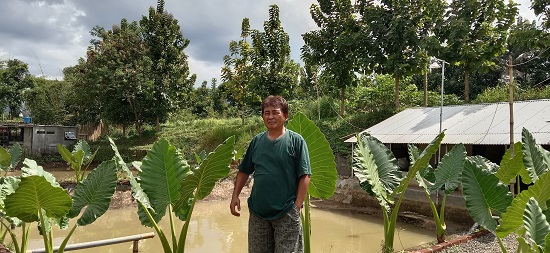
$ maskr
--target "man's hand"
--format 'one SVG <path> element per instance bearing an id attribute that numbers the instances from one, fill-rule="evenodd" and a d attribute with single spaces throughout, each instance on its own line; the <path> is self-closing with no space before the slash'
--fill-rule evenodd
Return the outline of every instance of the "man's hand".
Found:
<path id="1" fill-rule="evenodd" d="M 241 211 L 240 200 L 238 197 L 233 197 L 230 204 L 230 210 L 232 215 L 239 217 L 240 215 L 239 211 L 240 212 Z"/>

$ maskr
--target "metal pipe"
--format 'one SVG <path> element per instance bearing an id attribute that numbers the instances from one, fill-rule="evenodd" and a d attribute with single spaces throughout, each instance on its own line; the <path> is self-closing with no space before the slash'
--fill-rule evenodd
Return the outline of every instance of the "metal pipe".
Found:
<path id="1" fill-rule="evenodd" d="M 108 239 L 82 243 L 72 244 L 66 246 L 64 251 L 69 251 L 82 249 L 91 248 L 121 243 L 133 241 L 134 243 L 134 247 L 133 252 L 137 252 L 136 246 L 138 241 L 144 239 L 153 238 L 155 235 L 154 231 L 149 233 L 140 234 L 122 237 Z M 40 248 L 42 249 L 27 250 L 26 253 L 44 253 L 46 252 L 45 248 Z M 54 252 L 58 252 L 59 246 L 53 248 Z"/>

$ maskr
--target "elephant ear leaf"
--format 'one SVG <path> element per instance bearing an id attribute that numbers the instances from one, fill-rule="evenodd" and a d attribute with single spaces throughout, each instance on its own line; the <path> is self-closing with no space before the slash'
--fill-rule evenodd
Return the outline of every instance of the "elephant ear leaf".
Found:
<path id="1" fill-rule="evenodd" d="M 445 154 L 435 171 L 435 175 L 436 179 L 435 184 L 430 187 L 430 191 L 432 191 L 444 187 L 445 194 L 449 194 L 455 191 L 459 186 L 462 173 L 464 166 L 466 154 L 466 150 L 463 144 L 458 144 L 453 147 L 449 153 Z"/>
<path id="2" fill-rule="evenodd" d="M 546 205 L 547 201 L 550 200 L 550 171 L 540 176 L 536 183 L 520 193 L 514 198 L 512 203 L 501 216 L 500 224 L 496 231 L 498 237 L 503 238 L 520 228 L 522 226 L 523 214 L 530 198 L 534 198 L 540 205 Z M 543 210 L 549 208 L 543 206 Z"/>
<path id="3" fill-rule="evenodd" d="M 22 173 L 22 177 L 25 177 L 35 175 L 44 177 L 51 185 L 56 187 L 60 186 L 56 179 L 54 175 L 44 170 L 42 166 L 40 166 L 33 160 L 25 158 L 24 162 L 23 163 Z"/>
<path id="4" fill-rule="evenodd" d="M 523 215 L 523 225 L 525 229 L 525 235 L 530 242 L 538 246 L 544 246 L 546 237 L 550 231 L 550 225 L 547 221 L 545 216 L 542 211 L 535 199 L 531 197 L 527 203 L 526 208 Z"/>
<path id="5" fill-rule="evenodd" d="M 113 195 L 116 189 L 117 178 L 115 162 L 113 160 L 109 160 L 102 163 L 88 175 L 84 181 L 78 183 L 74 190 L 74 194 L 73 197 L 74 203 L 68 215 L 71 218 L 76 217 L 80 212 L 82 208 L 87 207 L 82 215 L 77 221 L 80 226 L 84 226 L 92 223 L 108 210 L 112 195 Z"/>
<path id="6" fill-rule="evenodd" d="M 122 157 L 119 152 L 117 147 L 113 140 L 109 137 L 108 137 L 111 147 L 114 152 L 114 158 L 116 162 L 117 166 L 120 166 L 121 170 L 126 173 L 126 175 L 129 179 L 132 190 L 132 196 L 142 205 L 149 209 L 152 208 L 148 197 L 145 193 L 135 177 L 134 177 L 132 172 L 124 161 Z M 139 172 L 141 170 L 141 162 L 134 162 L 133 164 Z"/>
<path id="7" fill-rule="evenodd" d="M 301 135 L 304 139 L 308 149 L 310 160 L 310 164 L 312 173 L 308 193 L 315 198 L 328 199 L 333 195 L 336 188 L 337 174 L 336 165 L 334 155 L 329 143 L 326 139 L 324 135 L 317 126 L 302 113 L 296 113 L 288 123 L 287 128 Z"/>
<path id="8" fill-rule="evenodd" d="M 183 199 L 187 200 L 192 194 L 194 190 L 197 200 L 201 200 L 210 194 L 217 181 L 227 176 L 230 170 L 230 164 L 234 156 L 234 149 L 235 137 L 231 136 L 216 148 L 213 152 L 209 153 L 199 166 L 200 167 L 182 181 L 182 188 L 183 193 L 182 196 L 187 196 Z"/>
<path id="9" fill-rule="evenodd" d="M 545 150 L 538 144 L 536 142 L 534 138 L 528 130 L 524 128 L 522 132 L 522 140 L 523 162 L 525 167 L 529 173 L 531 178 L 532 182 L 536 182 L 540 176 L 544 173 L 549 170 L 550 162 L 550 152 Z"/>
<path id="10" fill-rule="evenodd" d="M 550 233 L 546 235 L 545 239 L 545 243 L 544 252 L 550 252 Z"/>
<path id="11" fill-rule="evenodd" d="M 180 186 L 185 177 L 190 173 L 189 166 L 178 151 L 175 146 L 171 145 L 166 139 L 159 139 L 148 152 L 142 162 L 139 183 L 148 197 L 155 214 L 153 214 L 153 219 L 157 222 L 163 217 L 169 204 L 174 206 L 180 198 Z M 138 214 L 143 225 L 148 226 L 152 225 L 143 213 Z"/>
<path id="12" fill-rule="evenodd" d="M 39 213 L 44 210 L 46 216 L 52 218 L 60 218 L 66 215 L 69 211 L 72 204 L 72 200 L 65 190 L 60 187 L 54 186 L 43 177 L 33 175 L 35 176 L 22 177 L 19 186 L 15 192 L 7 196 L 5 200 L 6 209 L 5 207 L 6 215 L 11 217 L 15 217 L 25 222 L 35 222 L 40 220 Z"/>
<path id="13" fill-rule="evenodd" d="M 5 171 L 7 171 L 9 168 L 10 163 L 11 159 L 11 155 L 10 154 L 7 150 L 2 147 L 0 147 L 0 168 Z"/>
<path id="14" fill-rule="evenodd" d="M 394 203 L 389 196 L 399 184 L 401 178 L 401 174 L 394 155 L 386 146 L 373 136 L 367 135 L 357 135 L 357 145 L 354 151 L 353 157 L 354 161 L 353 166 L 354 171 L 362 186 L 369 194 L 375 196 L 382 207 L 389 211 L 389 205 Z"/>
<path id="15" fill-rule="evenodd" d="M 491 162 L 484 158 L 479 156 L 475 156 L 466 158 L 465 166 L 462 177 L 463 191 L 467 209 L 473 220 L 490 231 L 494 231 L 497 227 L 497 223 L 492 216 L 492 211 L 496 211 L 499 213 L 503 213 L 512 201 L 512 197 L 508 190 L 507 186 L 501 183 L 496 176 L 490 172 Z"/>
<path id="16" fill-rule="evenodd" d="M 416 178 L 420 186 L 422 187 L 429 192 L 429 186 L 436 182 L 434 181 L 436 180 L 434 171 L 433 167 L 429 164 L 424 168 L 420 170 L 417 174 Z M 410 144 L 408 146 L 409 160 L 410 158 L 410 164 L 414 164 L 422 152 L 417 146 Z"/>
<path id="17" fill-rule="evenodd" d="M 517 175 L 521 176 L 523 183 L 528 184 L 532 183 L 529 173 L 523 164 L 523 158 L 522 143 L 517 141 L 514 145 L 514 155 L 512 159 L 511 154 L 511 147 L 506 151 L 501 161 L 500 167 L 495 175 L 499 178 L 499 180 L 505 184 L 507 184 L 513 180 Z"/>
<path id="18" fill-rule="evenodd" d="M 10 155 L 11 155 L 10 166 L 12 168 L 16 168 L 19 163 L 21 159 L 22 153 L 22 149 L 20 144 L 18 143 L 14 143 L 16 144 L 13 144 L 9 151 Z"/>
<path id="19" fill-rule="evenodd" d="M 7 196 L 15 192 L 15 191 L 18 187 L 20 180 L 19 178 L 12 176 L 8 176 L 4 177 L 0 177 L 0 210 L 4 208 L 5 206 L 4 201 L 6 197 Z"/>

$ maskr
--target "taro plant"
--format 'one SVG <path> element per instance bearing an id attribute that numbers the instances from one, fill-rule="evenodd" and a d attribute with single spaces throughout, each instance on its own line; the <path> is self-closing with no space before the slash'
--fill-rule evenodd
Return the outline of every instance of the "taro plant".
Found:
<path id="1" fill-rule="evenodd" d="M 374 137 L 366 134 L 361 134 L 357 135 L 357 145 L 353 153 L 353 168 L 362 188 L 370 195 L 375 197 L 378 201 L 382 210 L 384 225 L 384 243 L 382 252 L 387 253 L 393 252 L 394 237 L 398 212 L 408 186 L 410 182 L 417 174 L 421 169 L 426 168 L 431 158 L 437 151 L 445 133 L 441 133 L 426 147 L 410 167 L 406 177 L 403 177 L 400 170 L 395 157 L 391 151 L 382 143 Z"/>
<path id="2" fill-rule="evenodd" d="M 21 236 L 21 244 L 26 244 L 28 237 L 28 228 L 16 218 L 8 217 L 5 214 L 5 206 L 4 204 L 5 196 L 12 193 L 17 187 L 19 182 L 17 178 L 13 176 L 7 176 L 8 171 L 13 170 L 20 162 L 22 151 L 20 144 L 16 143 L 8 150 L 7 150 L 0 146 L 0 168 L 4 171 L 4 175 L 0 179 L 0 243 L 3 243 L 12 226 L 23 226 L 23 232 Z M 17 251 L 25 250 L 20 248 L 16 240 L 12 237 L 13 244 Z"/>
<path id="3" fill-rule="evenodd" d="M 88 177 L 76 185 L 73 195 L 69 195 L 59 184 L 53 175 L 46 171 L 33 160 L 25 159 L 21 177 L 14 177 L 2 185 L 2 192 L 3 206 L 6 216 L 20 220 L 23 228 L 23 236 L 19 246 L 13 231 L 9 231 L 17 253 L 26 251 L 30 223 L 36 222 L 43 239 L 45 252 L 63 252 L 65 247 L 77 226 L 84 226 L 92 223 L 108 210 L 110 199 L 116 188 L 117 178 L 115 160 L 105 161 L 92 171 Z M 53 241 L 53 226 L 57 225 L 64 229 L 68 227 L 69 218 L 74 218 L 81 215 L 59 247 L 54 248 Z M 85 211 L 80 214 L 85 206 Z"/>
<path id="4" fill-rule="evenodd" d="M 436 169 L 429 165 L 425 168 L 420 170 L 415 177 L 420 187 L 422 187 L 429 203 L 435 223 L 436 229 L 436 235 L 438 243 L 444 242 L 446 237 L 445 210 L 445 205 L 447 196 L 456 190 L 459 186 L 466 155 L 466 150 L 463 144 L 457 144 L 442 158 Z M 420 155 L 420 151 L 415 145 L 409 145 L 408 147 L 410 159 L 412 164 L 417 160 Z M 443 195 L 438 212 L 436 205 L 430 195 L 433 192 L 438 191 L 443 188 Z"/>
<path id="5" fill-rule="evenodd" d="M 508 150 L 504 156 L 500 166 L 494 164 L 482 157 L 468 157 L 462 178 L 464 195 L 467 208 L 474 221 L 490 231 L 495 231 L 503 252 L 507 252 L 501 239 L 515 232 L 519 243 L 518 252 L 550 252 L 550 227 L 549 223 L 550 217 L 550 163 L 550 153 L 537 144 L 534 138 L 527 130 L 523 129 L 522 136 L 521 149 L 519 144 L 515 145 L 514 155 Z M 507 186 L 511 178 L 521 175 L 523 181 L 531 181 L 533 184 L 513 198 Z M 493 217 L 495 213 L 501 216 L 498 223 Z"/>
<path id="6" fill-rule="evenodd" d="M 72 169 L 75 173 L 76 182 L 78 183 L 83 180 L 84 180 L 86 172 L 93 160 L 98 150 L 97 150 L 92 154 L 90 147 L 86 141 L 80 139 L 74 147 L 72 152 L 70 151 L 61 144 L 56 145 L 59 152 L 64 160 L 70 165 Z"/>
<path id="7" fill-rule="evenodd" d="M 312 173 L 309 186 L 305 200 L 304 211 L 302 219 L 304 238 L 304 252 L 308 253 L 311 252 L 311 239 L 310 206 L 310 196 L 315 198 L 324 199 L 328 199 L 333 195 L 336 188 L 337 173 L 336 169 L 336 165 L 333 153 L 327 140 L 318 127 L 302 113 L 296 113 L 287 124 L 287 128 L 300 134 L 305 140 L 307 145 L 310 158 L 310 164 Z"/>
<path id="8" fill-rule="evenodd" d="M 192 170 L 179 151 L 165 139 L 158 140 L 148 152 L 145 158 L 140 162 L 132 162 L 133 166 L 138 170 L 138 178 L 134 177 L 128 166 L 123 160 L 113 140 L 109 138 L 118 164 L 129 176 L 133 196 L 139 204 L 138 213 L 142 225 L 154 228 L 160 240 L 165 253 L 182 253 L 185 249 L 185 241 L 192 213 L 197 200 L 202 200 L 210 194 L 216 182 L 229 174 L 230 164 L 234 156 L 234 147 L 235 137 L 231 136 L 203 159 L 200 155 L 196 155 L 199 165 Z M 170 220 L 170 234 L 165 233 L 158 223 L 166 214 Z M 179 236 L 174 223 L 175 217 L 185 222 L 179 230 Z"/>
<path id="9" fill-rule="evenodd" d="M 13 170 L 19 163 L 21 159 L 22 151 L 21 145 L 19 143 L 15 143 L 15 144 L 11 146 L 9 150 L 7 150 L 0 146 L 0 167 L 4 172 L 4 176 L 6 176 L 8 172 L 9 171 Z"/>

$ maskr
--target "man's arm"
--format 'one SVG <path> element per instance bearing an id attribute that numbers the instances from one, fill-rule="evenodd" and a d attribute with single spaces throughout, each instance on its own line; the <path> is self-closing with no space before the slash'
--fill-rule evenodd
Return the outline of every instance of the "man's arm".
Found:
<path id="1" fill-rule="evenodd" d="M 307 192 L 310 181 L 310 175 L 306 174 L 304 175 L 302 175 L 299 180 L 298 187 L 296 195 L 296 199 L 294 203 L 299 209 L 302 208 Z"/>
<path id="2" fill-rule="evenodd" d="M 240 194 L 249 176 L 249 175 L 243 172 L 239 171 L 238 171 L 232 197 L 230 204 L 230 210 L 232 215 L 239 217 L 241 213 L 239 213 L 241 209 L 240 204 L 239 194 Z"/>

